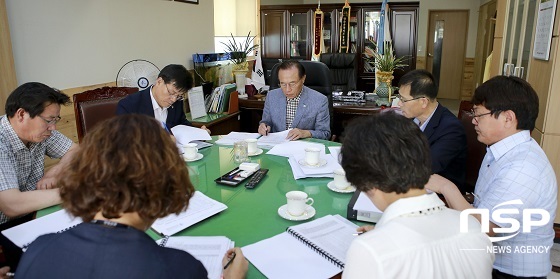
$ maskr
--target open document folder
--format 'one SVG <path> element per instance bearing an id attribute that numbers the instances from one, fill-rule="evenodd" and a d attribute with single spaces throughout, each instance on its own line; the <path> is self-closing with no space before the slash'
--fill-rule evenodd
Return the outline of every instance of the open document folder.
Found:
<path id="1" fill-rule="evenodd" d="M 347 251 L 355 237 L 357 226 L 339 215 L 328 215 L 318 219 L 302 224 L 289 227 L 285 232 L 242 248 L 243 253 L 252 264 L 268 278 L 329 278 L 341 272 L 344 268 Z"/>

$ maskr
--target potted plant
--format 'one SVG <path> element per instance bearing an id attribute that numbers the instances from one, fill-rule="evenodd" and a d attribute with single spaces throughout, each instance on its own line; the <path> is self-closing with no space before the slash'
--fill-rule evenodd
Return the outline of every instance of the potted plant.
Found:
<path id="1" fill-rule="evenodd" d="M 234 74 L 238 93 L 245 96 L 245 91 L 246 75 L 249 69 L 247 60 L 247 56 L 254 50 L 258 48 L 258 43 L 251 46 L 256 36 L 250 36 L 250 31 L 244 41 L 238 44 L 235 40 L 234 36 L 231 33 L 231 39 L 226 43 L 222 42 L 225 48 L 229 55 L 229 59 L 233 64 L 232 70 Z"/>
<path id="2" fill-rule="evenodd" d="M 383 54 L 379 53 L 377 43 L 370 39 L 369 41 L 373 44 L 373 48 L 366 46 L 363 54 L 365 63 L 364 64 L 365 70 L 371 72 L 375 71 L 376 79 L 376 85 L 378 85 L 375 90 L 380 99 L 377 102 L 378 105 L 383 105 L 390 106 L 390 99 L 393 89 L 391 85 L 393 78 L 393 71 L 395 70 L 403 68 L 408 65 L 403 63 L 408 57 L 401 57 L 397 58 L 394 53 L 392 43 L 390 40 L 383 43 Z"/>
<path id="3" fill-rule="evenodd" d="M 234 37 L 230 32 L 231 38 L 227 43 L 221 42 L 225 46 L 225 50 L 229 53 L 229 60 L 234 64 L 232 70 L 235 71 L 243 71 L 247 72 L 249 68 L 248 67 L 247 57 L 251 52 L 259 47 L 259 45 L 255 44 L 251 46 L 256 36 L 251 36 L 249 31 L 247 36 L 243 42 L 237 43 Z"/>

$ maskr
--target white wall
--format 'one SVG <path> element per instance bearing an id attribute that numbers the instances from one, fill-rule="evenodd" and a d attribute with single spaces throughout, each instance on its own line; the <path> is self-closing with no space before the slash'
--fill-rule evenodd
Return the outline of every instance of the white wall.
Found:
<path id="1" fill-rule="evenodd" d="M 474 57 L 475 53 L 478 16 L 478 12 L 480 4 L 480 0 L 420 0 L 419 4 L 418 45 L 418 56 L 425 56 L 425 54 L 429 16 L 429 10 L 470 10 L 469 15 L 469 29 L 467 39 L 466 57 Z M 343 0 L 321 0 L 321 4 L 325 4 L 340 3 L 341 7 L 345 4 Z M 352 7 L 352 3 L 368 3 L 383 2 L 379 0 L 353 0 L 349 2 Z M 303 0 L 304 4 L 317 4 L 318 0 Z M 279 0 L 274 2 L 275 6 L 293 1 Z M 389 0 L 389 5 L 393 2 L 410 2 L 410 0 Z M 261 0 L 261 5 L 263 1 Z"/>
<path id="2" fill-rule="evenodd" d="M 114 80 L 120 67 L 130 60 L 137 59 L 149 60 L 160 68 L 172 63 L 182 64 L 192 70 L 192 53 L 213 52 L 213 0 L 200 0 L 198 5 L 161 0 L 9 0 L 6 3 L 8 13 L 15 66 L 19 84 L 31 81 L 38 81 L 62 89 L 109 82 Z"/>

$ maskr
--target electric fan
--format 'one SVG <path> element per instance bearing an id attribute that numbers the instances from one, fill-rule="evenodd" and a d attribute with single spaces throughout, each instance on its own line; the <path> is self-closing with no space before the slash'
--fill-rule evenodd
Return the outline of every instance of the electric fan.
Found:
<path id="1" fill-rule="evenodd" d="M 116 78 L 116 82 L 117 86 L 122 87 L 137 87 L 141 90 L 146 88 L 152 85 L 156 80 L 160 71 L 159 68 L 149 61 L 140 59 L 136 59 L 128 62 L 122 66 L 118 73 Z"/>

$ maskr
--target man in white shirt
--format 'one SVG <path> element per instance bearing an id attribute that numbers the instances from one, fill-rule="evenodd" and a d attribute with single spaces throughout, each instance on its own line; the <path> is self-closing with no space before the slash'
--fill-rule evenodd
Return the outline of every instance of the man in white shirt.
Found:
<path id="1" fill-rule="evenodd" d="M 557 183 L 554 171 L 545 153 L 530 135 L 530 131 L 534 129 L 539 109 L 538 95 L 527 82 L 517 77 L 497 76 L 484 83 L 476 89 L 472 101 L 473 105 L 472 114 L 478 141 L 488 145 L 487 152 L 482 162 L 474 192 L 475 200 L 473 206 L 466 201 L 453 183 L 435 174 L 426 186 L 433 191 L 443 194 L 451 208 L 462 210 L 475 208 L 488 213 L 489 220 L 478 215 L 474 215 L 489 228 L 488 235 L 492 238 L 496 255 L 493 273 L 493 278 L 545 278 L 551 271 L 550 251 L 555 235 L 553 227 L 557 205 Z M 527 212 L 540 210 L 543 214 L 529 214 L 530 222 L 524 217 Z M 518 229 L 508 233 L 503 232 L 515 224 L 519 225 Z"/>
<path id="2" fill-rule="evenodd" d="M 480 225 L 473 216 L 467 216 L 468 231 L 460 232 L 460 212 L 447 208 L 435 193 L 428 194 L 424 188 L 431 174 L 429 145 L 418 126 L 404 117 L 393 113 L 387 113 L 361 119 L 349 126 L 341 149 L 342 159 L 341 164 L 349 181 L 368 196 L 375 206 L 384 212 L 381 218 L 374 228 L 370 226 L 359 228 L 362 232 L 367 231 L 352 242 L 347 254 L 345 267 L 342 277 L 346 279 L 357 278 L 491 278 L 492 264 L 495 256 L 486 249 L 493 247 L 488 237 L 480 231 Z"/>

